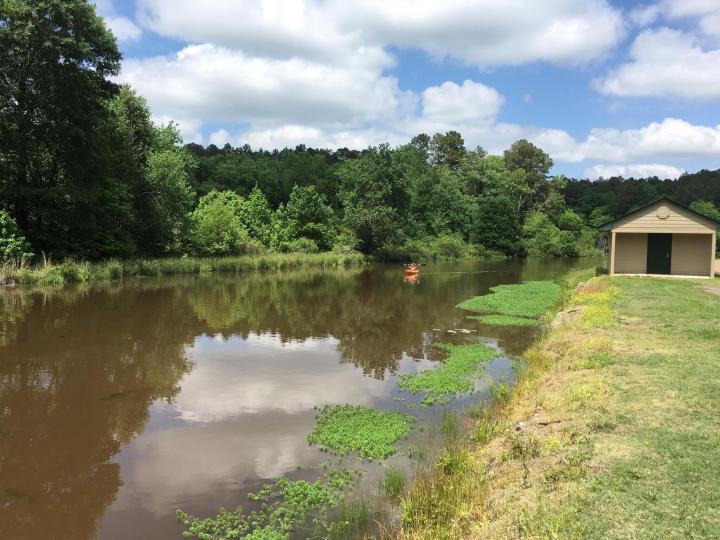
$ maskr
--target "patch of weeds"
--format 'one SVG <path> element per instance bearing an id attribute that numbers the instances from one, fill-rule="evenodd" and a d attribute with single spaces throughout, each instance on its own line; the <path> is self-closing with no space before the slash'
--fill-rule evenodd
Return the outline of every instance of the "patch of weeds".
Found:
<path id="1" fill-rule="evenodd" d="M 181 510 L 176 510 L 177 519 L 185 526 L 184 537 L 194 537 L 204 540 L 220 540 L 229 538 L 258 539 L 288 539 L 294 528 L 306 521 L 311 513 L 327 510 L 335 504 L 338 496 L 352 481 L 352 471 L 337 470 L 314 482 L 308 482 L 303 480 L 293 481 L 283 477 L 272 483 L 266 485 L 259 491 L 248 495 L 249 499 L 262 502 L 261 510 L 245 513 L 241 507 L 231 511 L 221 508 L 215 517 L 199 518 L 188 514 Z"/>
<path id="2" fill-rule="evenodd" d="M 457 415 L 453 411 L 449 411 L 445 410 L 443 414 L 441 422 L 441 428 L 443 435 L 446 439 L 452 440 L 456 438 L 459 432 L 459 421 Z"/>
<path id="3" fill-rule="evenodd" d="M 492 294 L 471 298 L 457 305 L 458 308 L 476 312 L 495 313 L 510 316 L 530 318 L 539 318 L 552 306 L 559 301 L 561 294 L 561 288 L 557 283 L 550 281 L 534 281 L 519 284 L 501 285 L 491 288 Z"/>
<path id="4" fill-rule="evenodd" d="M 593 450 L 593 446 L 590 440 L 586 437 L 580 437 L 570 446 L 567 454 L 562 457 L 558 465 L 545 472 L 544 479 L 547 483 L 556 483 L 562 481 L 573 480 L 584 476 L 586 472 L 585 464 L 592 456 Z"/>
<path id="5" fill-rule="evenodd" d="M 428 457 L 428 453 L 426 447 L 419 447 L 411 449 L 407 452 L 408 458 L 415 459 L 419 461 L 425 461 Z"/>
<path id="6" fill-rule="evenodd" d="M 570 409 L 575 410 L 585 409 L 592 410 L 599 410 L 603 409 L 609 394 L 609 389 L 607 384 L 602 381 L 593 381 L 585 383 L 575 383 L 568 388 L 563 395 L 563 401 Z"/>
<path id="7" fill-rule="evenodd" d="M 698 325 L 690 327 L 686 330 L 686 334 L 690 337 L 705 340 L 715 340 L 720 339 L 720 327 L 716 326 L 704 325 Z"/>
<path id="8" fill-rule="evenodd" d="M 615 363 L 613 357 L 607 353 L 594 353 L 589 356 L 578 360 L 570 364 L 569 369 L 574 370 L 599 369 Z"/>
<path id="9" fill-rule="evenodd" d="M 329 523 L 323 526 L 324 531 L 323 538 L 326 540 L 345 540 L 350 538 L 363 537 L 368 528 L 370 520 L 370 505 L 368 501 L 364 496 L 347 503 L 344 499 L 337 508 L 337 518 Z"/>
<path id="10" fill-rule="evenodd" d="M 403 530 L 409 532 L 422 531 L 422 538 L 445 539 L 465 537 L 451 528 L 454 517 L 467 511 L 470 505 L 484 485 L 485 477 L 483 472 L 473 459 L 472 455 L 468 449 L 461 444 L 445 449 L 439 457 L 435 467 L 421 469 L 417 472 L 411 485 L 401 503 Z"/>
<path id="11" fill-rule="evenodd" d="M 541 323 L 538 319 L 534 319 L 510 315 L 494 314 L 489 315 L 473 316 L 466 317 L 469 319 L 476 320 L 486 325 L 499 326 L 537 326 Z"/>
<path id="12" fill-rule="evenodd" d="M 507 383 L 501 382 L 497 383 L 489 382 L 488 385 L 488 389 L 493 399 L 497 403 L 502 403 L 506 401 L 510 398 L 512 391 L 511 387 L 506 384 Z"/>
<path id="13" fill-rule="evenodd" d="M 398 468 L 392 467 L 387 470 L 382 482 L 382 488 L 386 495 L 394 502 L 398 501 L 405 487 L 406 480 L 404 472 Z"/>
<path id="14" fill-rule="evenodd" d="M 357 452 L 359 456 L 374 459 L 384 459 L 396 451 L 395 443 L 408 434 L 414 422 L 413 416 L 396 412 L 382 411 L 360 406 L 344 405 L 325 406 L 318 416 L 316 426 L 308 438 L 309 444 L 318 444 L 321 449 L 344 455 L 350 452 Z"/>
<path id="15" fill-rule="evenodd" d="M 509 439 L 509 457 L 521 461 L 523 468 L 523 487 L 529 487 L 529 464 L 530 460 L 540 455 L 540 445 L 535 437 L 523 434 L 512 434 Z"/>
<path id="16" fill-rule="evenodd" d="M 436 368 L 415 374 L 405 374 L 400 376 L 398 380 L 398 387 L 413 393 L 425 391 L 426 395 L 422 398 L 422 403 L 428 405 L 447 403 L 452 395 L 471 391 L 474 387 L 473 378 L 479 375 L 481 371 L 478 367 L 480 363 L 488 361 L 498 356 L 498 352 L 490 347 L 480 344 L 470 344 L 466 345 L 445 345 L 441 347 L 450 353 L 444 362 Z"/>
<path id="17" fill-rule="evenodd" d="M 472 436 L 473 441 L 480 445 L 487 444 L 494 436 L 498 430 L 498 426 L 496 422 L 488 418 L 478 420 L 475 424 Z"/>
<path id="18" fill-rule="evenodd" d="M 611 432 L 617 427 L 618 421 L 615 416 L 604 410 L 593 412 L 588 421 L 588 428 L 594 432 Z"/>

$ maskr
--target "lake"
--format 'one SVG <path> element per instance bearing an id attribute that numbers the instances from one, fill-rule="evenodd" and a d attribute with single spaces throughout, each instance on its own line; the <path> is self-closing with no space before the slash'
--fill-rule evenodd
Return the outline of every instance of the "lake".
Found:
<path id="1" fill-rule="evenodd" d="M 498 348 L 500 357 L 490 363 L 476 393 L 441 407 L 420 408 L 414 412 L 429 428 L 401 443 L 400 448 L 433 444 L 433 428 L 443 408 L 460 407 L 474 400 L 487 398 L 487 380 L 513 381 L 512 356 L 520 354 L 534 337 L 535 329 L 492 328 L 471 320 L 455 304 L 499 284 L 553 278 L 573 268 L 594 266 L 591 260 L 441 262 L 423 267 L 417 282 L 406 282 L 400 265 L 372 265 L 359 268 L 153 278 L 43 290 L 15 288 L 0 292 L 0 539 L 179 539 L 182 529 L 174 517 L 177 507 L 197 515 L 214 515 L 218 508 L 247 504 L 247 493 L 282 475 L 311 478 L 327 455 L 307 443 L 319 406 L 347 403 L 397 410 L 419 398 L 397 391 L 397 375 L 432 368 L 443 355 L 432 344 L 482 342 Z M 372 490 L 378 465 L 356 462 L 370 471 L 358 489 Z"/>

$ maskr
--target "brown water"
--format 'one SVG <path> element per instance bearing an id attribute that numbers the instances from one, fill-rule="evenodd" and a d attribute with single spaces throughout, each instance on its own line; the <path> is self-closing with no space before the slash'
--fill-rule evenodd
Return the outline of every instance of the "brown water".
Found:
<path id="1" fill-rule="evenodd" d="M 246 493 L 283 474 L 297 475 L 298 466 L 310 471 L 327 457 L 305 441 L 314 424 L 314 407 L 337 403 L 359 404 L 386 409 L 399 408 L 396 375 L 430 368 L 438 358 L 433 342 L 484 341 L 500 348 L 507 355 L 520 353 L 533 337 L 532 330 L 488 327 L 469 320 L 454 305 L 497 284 L 551 278 L 570 269 L 565 261 L 441 263 L 424 267 L 417 283 L 405 283 L 401 267 L 380 265 L 357 269 L 148 279 L 45 291 L 16 289 L 0 292 L 0 539 L 178 539 L 182 530 L 174 518 L 177 507 L 202 516 L 247 502 Z M 508 358 L 499 358 L 488 369 L 488 378 L 512 378 L 512 367 Z M 432 420 L 438 413 L 432 408 L 416 413 Z M 453 327 L 474 330 L 468 334 L 448 334 Z M 575 261 L 574 266 L 589 266 L 591 261 Z"/>

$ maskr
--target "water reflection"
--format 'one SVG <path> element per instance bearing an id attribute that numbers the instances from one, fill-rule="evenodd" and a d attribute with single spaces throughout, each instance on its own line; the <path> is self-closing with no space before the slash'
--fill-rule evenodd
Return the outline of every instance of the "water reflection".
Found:
<path id="1" fill-rule="evenodd" d="M 436 341 L 479 339 L 480 334 L 490 336 L 509 352 L 521 352 L 531 335 L 528 330 L 484 328 L 466 319 L 453 305 L 469 296 L 482 293 L 495 284 L 550 277 L 567 268 L 564 263 L 529 265 L 503 262 L 436 265 L 424 268 L 417 283 L 406 283 L 399 267 L 375 267 L 362 269 L 153 279 L 49 291 L 10 290 L 0 293 L 0 538 L 73 538 L 178 537 L 173 510 L 180 505 L 199 514 L 242 501 L 242 494 L 264 480 L 320 461 L 323 456 L 305 442 L 314 422 L 314 407 L 341 402 L 391 407 L 396 373 L 426 368 L 438 353 L 430 346 Z M 477 330 L 470 336 L 450 336 L 444 330 L 458 326 Z"/>

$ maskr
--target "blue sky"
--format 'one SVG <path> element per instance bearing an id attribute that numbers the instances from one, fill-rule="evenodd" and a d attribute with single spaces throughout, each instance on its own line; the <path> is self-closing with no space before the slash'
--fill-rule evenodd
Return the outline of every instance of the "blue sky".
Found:
<path id="1" fill-rule="evenodd" d="M 554 173 L 577 177 L 658 175 L 671 178 L 703 168 L 720 169 L 720 0 L 659 0 L 652 2 L 584 0 L 393 0 L 98 0 L 97 7 L 115 33 L 125 59 L 119 81 L 129 83 L 147 99 L 157 122 L 178 121 L 186 141 L 274 148 L 304 144 L 317 147 L 364 147 L 385 142 L 402 145 L 416 133 L 459 130 L 470 148 L 479 145 L 496 154 L 520 137 L 529 139 L 548 151 L 556 162 Z"/>

